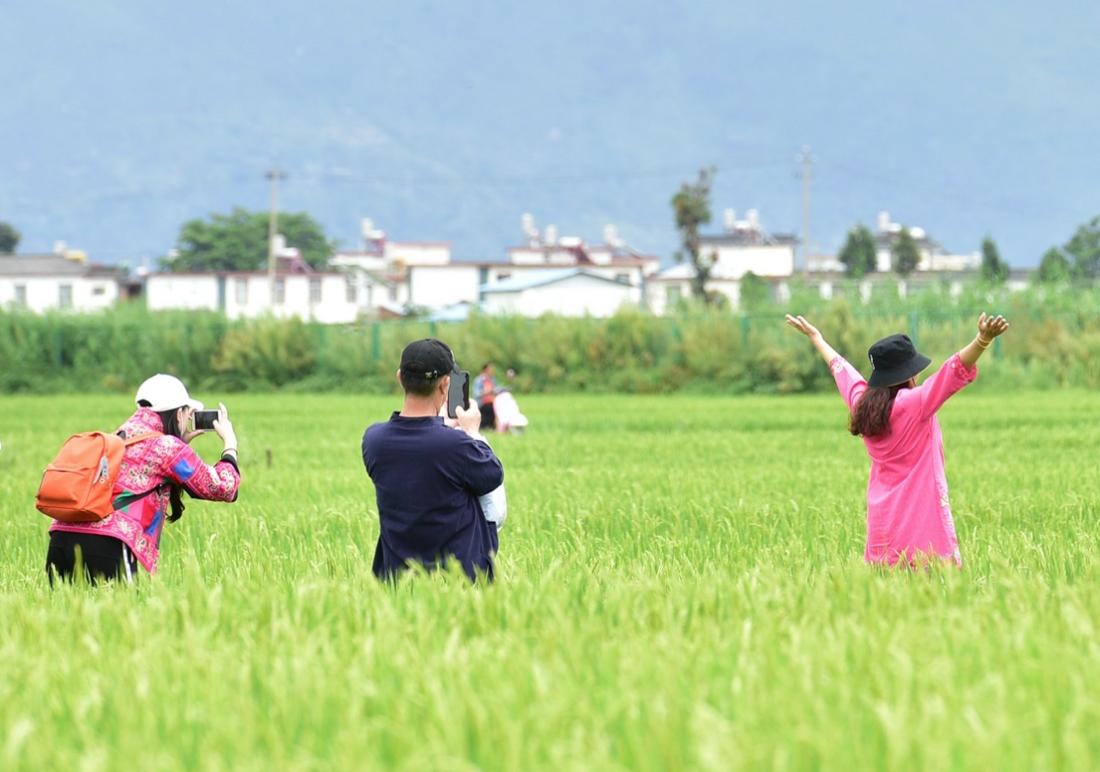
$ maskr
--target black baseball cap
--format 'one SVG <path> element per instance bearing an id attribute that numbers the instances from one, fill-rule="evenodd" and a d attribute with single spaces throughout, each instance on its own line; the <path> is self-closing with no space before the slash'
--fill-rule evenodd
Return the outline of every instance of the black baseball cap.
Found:
<path id="1" fill-rule="evenodd" d="M 868 381 L 868 386 L 883 388 L 901 384 L 918 374 L 931 364 L 931 360 L 917 351 L 911 339 L 906 334 L 895 334 L 882 339 L 873 344 L 868 351 L 868 356 L 874 369 Z"/>
<path id="2" fill-rule="evenodd" d="M 451 349 L 439 339 L 427 338 L 409 343 L 402 352 L 400 367 L 402 373 L 416 376 L 423 379 L 431 381 L 456 370 L 456 363 Z"/>

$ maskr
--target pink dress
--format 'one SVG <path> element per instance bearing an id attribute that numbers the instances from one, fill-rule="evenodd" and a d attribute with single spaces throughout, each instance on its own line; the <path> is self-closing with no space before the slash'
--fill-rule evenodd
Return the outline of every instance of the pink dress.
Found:
<path id="1" fill-rule="evenodd" d="M 977 367 L 967 368 L 956 354 L 943 363 L 940 369 L 916 388 L 899 390 L 891 412 L 889 430 L 884 436 L 863 439 L 872 462 L 867 497 L 867 534 L 864 558 L 867 562 L 893 565 L 900 560 L 916 562 L 923 556 L 938 556 L 962 563 L 949 502 L 941 432 L 936 413 L 949 397 L 975 379 Z M 838 355 L 829 366 L 840 392 L 851 412 L 868 384 L 854 367 Z"/>

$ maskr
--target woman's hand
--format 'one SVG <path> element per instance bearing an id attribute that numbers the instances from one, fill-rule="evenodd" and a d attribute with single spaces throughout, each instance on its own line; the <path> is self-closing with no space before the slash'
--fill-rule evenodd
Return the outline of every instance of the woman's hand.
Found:
<path id="1" fill-rule="evenodd" d="M 983 312 L 980 316 L 977 323 L 980 339 L 982 344 L 987 345 L 995 338 L 1004 333 L 1009 327 L 1009 323 L 1002 315 L 990 316 Z"/>
<path id="2" fill-rule="evenodd" d="M 181 422 L 180 427 L 185 427 L 193 425 L 194 410 L 188 406 L 183 409 L 182 417 L 176 418 Z M 188 430 L 185 428 L 182 432 L 181 438 L 185 443 L 190 444 L 193 439 L 205 433 L 205 430 L 200 430 L 196 429 Z"/>
<path id="3" fill-rule="evenodd" d="M 822 338 L 820 331 L 810 323 L 802 315 L 794 316 L 787 314 L 785 318 L 787 325 L 795 329 L 813 340 Z"/>
<path id="4" fill-rule="evenodd" d="M 989 348 L 994 338 L 1004 333 L 1009 328 L 1009 324 L 1002 315 L 990 316 L 983 312 L 978 319 L 978 333 L 973 341 L 959 351 L 960 360 L 967 367 L 973 367 L 984 351 Z"/>
<path id="5" fill-rule="evenodd" d="M 787 325 L 807 336 L 811 341 L 825 362 L 829 364 L 838 356 L 837 352 L 826 342 L 820 331 L 809 322 L 802 315 L 794 316 L 788 314 L 785 318 Z"/>
<path id="6" fill-rule="evenodd" d="M 237 440 L 233 426 L 228 416 L 228 412 L 224 403 L 219 403 L 218 412 L 219 416 L 213 423 L 213 429 L 223 441 L 226 450 L 231 450 L 236 451 L 237 447 Z"/>

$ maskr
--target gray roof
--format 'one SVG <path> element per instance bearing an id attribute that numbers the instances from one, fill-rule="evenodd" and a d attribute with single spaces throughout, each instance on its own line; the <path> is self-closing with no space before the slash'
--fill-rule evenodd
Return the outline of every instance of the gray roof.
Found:
<path id="1" fill-rule="evenodd" d="M 565 268 L 531 271 L 527 275 L 515 277 L 492 284 L 486 284 L 481 287 L 481 292 L 485 294 L 496 293 L 516 292 L 556 283 L 576 277 L 582 277 L 630 289 L 631 285 L 598 274 L 592 273 L 582 268 Z"/>
<path id="2" fill-rule="evenodd" d="M 745 230 L 712 235 L 700 235 L 700 243 L 712 245 L 747 246 L 762 246 L 793 245 L 798 243 L 798 238 L 792 234 L 769 234 L 762 231 L 753 231 Z"/>
<path id="3" fill-rule="evenodd" d="M 875 240 L 878 245 L 887 247 L 891 247 L 896 244 L 900 237 L 900 232 L 888 232 L 880 231 L 875 234 Z M 910 228 L 910 235 L 915 243 L 919 246 L 924 246 L 932 251 L 942 249 L 942 245 L 926 234 L 919 237 L 913 236 Z"/>
<path id="4" fill-rule="evenodd" d="M 103 264 L 87 263 L 69 259 L 57 254 L 10 254 L 0 256 L 0 276 L 17 277 L 69 277 L 76 278 L 98 276 L 109 278 L 120 278 L 123 274 L 117 267 Z"/>

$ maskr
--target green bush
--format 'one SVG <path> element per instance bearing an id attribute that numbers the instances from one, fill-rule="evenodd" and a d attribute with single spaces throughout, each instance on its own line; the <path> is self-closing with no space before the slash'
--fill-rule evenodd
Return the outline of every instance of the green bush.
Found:
<path id="1" fill-rule="evenodd" d="M 397 388 L 394 375 L 402 348 L 412 339 L 434 335 L 449 342 L 463 366 L 475 373 L 484 361 L 496 362 L 500 374 L 514 367 L 516 391 L 665 393 L 675 391 L 738 393 L 791 393 L 833 388 L 831 376 L 806 341 L 785 326 L 778 306 L 752 316 L 685 304 L 675 314 L 660 318 L 634 309 L 606 319 L 546 316 L 537 319 L 473 315 L 464 323 L 405 321 L 329 326 L 269 318 L 234 323 L 215 313 L 153 313 L 127 304 L 106 313 L 85 315 L 0 312 L 0 392 L 128 391 L 154 371 L 176 373 L 197 387 L 231 390 L 271 390 L 383 392 Z M 1041 287 L 1015 295 L 978 286 L 953 299 L 945 288 L 931 287 L 904 301 L 877 296 L 864 305 L 854 284 L 832 302 L 821 301 L 796 283 L 792 290 L 798 309 L 816 323 L 834 346 L 858 368 L 867 372 L 866 350 L 873 341 L 892 332 L 908 332 L 929 356 L 942 360 L 971 338 L 979 310 L 1005 311 L 1013 328 L 990 352 L 985 381 L 1047 387 L 1073 386 L 1100 387 L 1100 291 Z"/>

